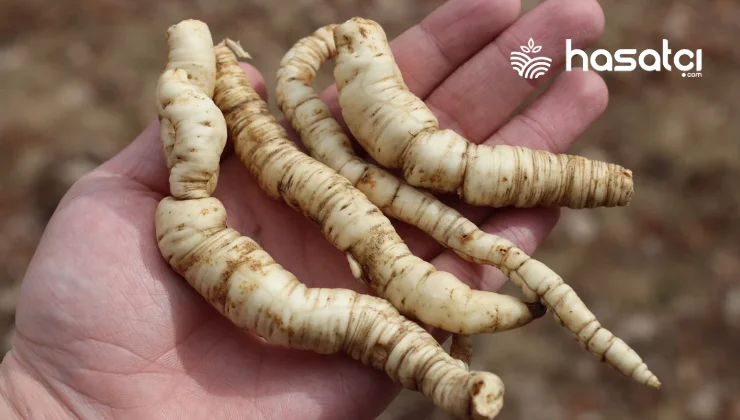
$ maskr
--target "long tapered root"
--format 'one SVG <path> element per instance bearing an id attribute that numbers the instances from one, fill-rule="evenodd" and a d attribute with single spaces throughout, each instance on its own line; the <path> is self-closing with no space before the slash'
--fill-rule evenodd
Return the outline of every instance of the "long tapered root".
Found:
<path id="1" fill-rule="evenodd" d="M 527 278 L 526 287 L 535 292 L 560 323 L 565 326 L 584 347 L 600 359 L 636 381 L 652 387 L 659 388 L 661 384 L 657 377 L 650 371 L 639 355 L 622 340 L 600 325 L 595 316 L 585 305 L 572 288 L 544 264 L 531 258 L 512 244 L 510 247 L 503 247 L 499 249 L 504 267 L 513 282 L 523 284 Z"/>
<path id="2" fill-rule="evenodd" d="M 384 32 L 378 23 L 360 18 L 354 18 L 334 28 L 334 38 L 338 52 L 334 73 L 339 93 L 339 101 L 345 121 L 352 133 L 365 150 L 383 166 L 403 169 L 405 179 L 412 185 L 438 191 L 456 193 L 469 204 L 499 207 L 565 206 L 575 208 L 628 205 L 633 193 L 632 172 L 617 165 L 590 160 L 582 157 L 537 151 L 521 147 L 476 145 L 451 130 L 440 130 L 437 119 L 421 100 L 409 91 L 395 62 Z"/>
<path id="3" fill-rule="evenodd" d="M 599 325 L 595 317 L 575 293 L 558 275 L 542 263 L 532 259 L 512 243 L 498 236 L 481 231 L 476 225 L 433 196 L 418 190 L 378 167 L 367 163 L 354 153 L 349 139 L 331 114 L 328 107 L 318 96 L 312 86 L 315 75 L 323 63 L 336 55 L 334 39 L 334 25 L 327 25 L 297 42 L 282 59 L 277 79 L 277 101 L 282 111 L 301 137 L 303 143 L 312 156 L 336 170 L 360 190 L 387 215 L 416 226 L 466 260 L 499 268 L 522 290 L 527 298 L 534 302 L 543 302 L 553 314 L 578 340 L 585 347 L 609 364 L 642 383 L 657 387 L 659 383 L 632 349 Z M 553 287 L 568 287 L 568 304 L 556 300 L 543 289 L 537 289 L 543 284 Z M 468 345 L 463 336 L 455 336 L 452 347 L 463 359 Z M 544 313 L 543 306 L 532 306 L 532 312 L 535 317 Z M 520 262 L 526 257 L 529 270 L 512 262 Z M 591 323 L 586 330 L 578 319 L 586 319 Z M 606 346 L 611 346 L 610 351 L 605 351 Z"/>
<path id="4" fill-rule="evenodd" d="M 215 101 L 224 114 L 237 154 L 265 192 L 274 198 L 283 200 L 320 226 L 325 237 L 340 251 L 351 256 L 351 265 L 356 273 L 359 266 L 366 275 L 366 280 L 380 295 L 388 300 L 405 315 L 450 332 L 468 334 L 508 330 L 527 324 L 534 319 L 532 307 L 514 297 L 473 290 L 450 274 L 436 270 L 431 264 L 413 255 L 397 233 L 388 218 L 345 178 L 323 164 L 301 152 L 269 111 L 265 103 L 253 89 L 230 49 L 222 44 L 216 47 L 218 70 Z"/>
<path id="5" fill-rule="evenodd" d="M 461 418 L 494 418 L 502 406 L 503 384 L 496 375 L 480 372 L 469 372 L 454 359 L 419 325 L 405 318 L 386 300 L 343 289 L 308 288 L 275 261 L 254 241 L 227 227 L 225 209 L 217 198 L 178 200 L 170 197 L 161 201 L 156 212 L 156 233 L 161 254 L 177 272 L 216 309 L 235 324 L 261 336 L 271 343 L 326 354 L 345 353 L 367 365 L 383 370 L 395 381 L 407 388 L 420 391 L 444 411 Z"/>
<path id="6" fill-rule="evenodd" d="M 387 301 L 343 289 L 308 288 L 278 264 L 255 242 L 227 226 L 225 209 L 219 200 L 208 196 L 214 190 L 219 158 L 224 146 L 227 131 L 224 118 L 211 99 L 208 80 L 194 78 L 184 69 L 168 66 L 160 79 L 157 101 L 160 118 L 171 123 L 172 132 L 162 138 L 167 159 L 172 159 L 170 189 L 173 196 L 160 201 L 155 214 L 155 229 L 158 246 L 164 259 L 200 294 L 223 315 L 238 326 L 250 330 L 275 344 L 327 354 L 343 352 L 364 363 L 384 371 L 394 380 L 411 389 L 418 389 L 443 410 L 459 418 L 494 418 L 501 408 L 504 389 L 500 379 L 491 373 L 469 372 L 445 352 L 432 336 L 415 323 L 405 318 Z M 202 47 L 210 37 L 205 24 L 187 20 L 184 24 L 200 36 L 170 37 L 170 48 L 180 52 L 179 60 L 191 64 L 208 55 L 195 47 Z M 185 52 L 192 50 L 198 52 L 189 58 Z"/>

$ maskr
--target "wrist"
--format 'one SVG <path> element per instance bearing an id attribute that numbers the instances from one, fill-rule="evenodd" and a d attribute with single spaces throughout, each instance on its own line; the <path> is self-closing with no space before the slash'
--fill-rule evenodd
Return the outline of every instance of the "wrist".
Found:
<path id="1" fill-rule="evenodd" d="M 15 383 L 15 375 L 10 365 L 14 363 L 11 359 L 13 358 L 12 354 L 9 352 L 0 364 L 0 418 L 7 419 L 20 419 L 24 418 L 16 406 L 17 401 L 14 401 L 14 394 L 17 394 L 14 390 Z"/>
<path id="2" fill-rule="evenodd" d="M 18 414 L 15 411 L 4 391 L 0 387 L 0 418 L 9 419 L 13 420 L 19 418 Z"/>
<path id="3" fill-rule="evenodd" d="M 61 406 L 53 397 L 45 386 L 27 370 L 21 364 L 11 350 L 0 363 L 0 418 L 13 420 L 28 419 L 42 417 L 63 418 L 65 413 Z"/>

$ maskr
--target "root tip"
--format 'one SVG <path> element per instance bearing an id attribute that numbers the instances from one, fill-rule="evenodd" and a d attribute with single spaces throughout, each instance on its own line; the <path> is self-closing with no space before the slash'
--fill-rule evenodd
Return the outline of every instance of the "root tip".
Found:
<path id="1" fill-rule="evenodd" d="M 547 313 L 547 309 L 542 303 L 538 302 L 533 302 L 531 303 L 527 302 L 526 304 L 531 314 L 533 319 L 537 319 L 542 317 Z"/>
<path id="2" fill-rule="evenodd" d="M 244 50 L 240 43 L 240 42 L 227 38 L 223 41 L 227 47 L 232 50 L 233 53 L 240 59 L 252 59 L 249 53 Z"/>
<path id="3" fill-rule="evenodd" d="M 475 379 L 471 389 L 470 418 L 475 419 L 492 419 L 496 417 L 502 408 L 503 404 L 504 385 L 500 378 L 494 374 L 482 372 L 475 373 Z"/>
<path id="4" fill-rule="evenodd" d="M 647 385 L 656 389 L 660 390 L 662 385 L 662 384 L 657 377 L 653 375 L 647 382 L 646 385 Z"/>

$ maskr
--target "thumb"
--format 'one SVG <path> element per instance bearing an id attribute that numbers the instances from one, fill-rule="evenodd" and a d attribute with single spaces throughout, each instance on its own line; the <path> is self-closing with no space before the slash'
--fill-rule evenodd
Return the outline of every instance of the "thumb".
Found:
<path id="1" fill-rule="evenodd" d="M 115 156 L 96 169 L 110 174 L 119 175 L 130 179 L 154 191 L 165 195 L 169 195 L 168 171 L 162 149 L 160 134 L 160 126 L 157 119 L 154 119 L 132 143 Z M 250 82 L 256 91 L 263 99 L 267 101 L 267 92 L 264 78 L 256 68 L 246 63 L 240 63 Z M 231 144 L 227 144 L 227 148 L 231 148 Z"/>

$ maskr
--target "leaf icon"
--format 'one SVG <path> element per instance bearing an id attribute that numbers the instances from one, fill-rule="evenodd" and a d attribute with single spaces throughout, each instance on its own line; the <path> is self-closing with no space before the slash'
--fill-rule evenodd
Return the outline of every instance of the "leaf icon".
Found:
<path id="1" fill-rule="evenodd" d="M 530 50 L 534 50 L 533 49 L 535 46 L 535 42 L 534 44 L 533 38 L 530 38 L 528 42 L 528 46 Z"/>
<path id="2" fill-rule="evenodd" d="M 536 53 L 542 50 L 542 46 L 537 46 L 531 50 L 533 51 L 531 52 Z"/>
<path id="3" fill-rule="evenodd" d="M 529 48 L 526 46 L 521 46 L 520 48 L 523 52 L 527 53 L 531 52 L 530 48 Z"/>

